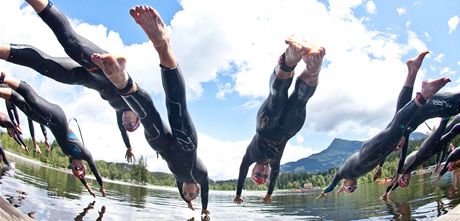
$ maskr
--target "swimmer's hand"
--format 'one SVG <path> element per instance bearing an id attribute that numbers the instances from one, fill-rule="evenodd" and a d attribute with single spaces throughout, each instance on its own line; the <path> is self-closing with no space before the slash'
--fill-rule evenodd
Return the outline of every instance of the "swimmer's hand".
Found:
<path id="1" fill-rule="evenodd" d="M 243 203 L 243 200 L 241 196 L 240 195 L 236 195 L 233 201 L 234 203 L 239 204 Z"/>
<path id="2" fill-rule="evenodd" d="M 99 191 L 100 191 L 103 197 L 106 197 L 106 193 L 104 187 L 100 187 Z"/>
<path id="3" fill-rule="evenodd" d="M 90 189 L 88 189 L 89 194 L 93 196 L 95 199 L 96 196 L 94 192 Z"/>
<path id="4" fill-rule="evenodd" d="M 441 176 L 439 175 L 437 175 L 435 179 L 436 183 L 437 182 L 440 180 Z"/>
<path id="5" fill-rule="evenodd" d="M 326 193 L 322 192 L 321 193 L 318 197 L 314 198 L 317 200 L 322 198 L 326 196 Z"/>
<path id="6" fill-rule="evenodd" d="M 211 213 L 206 209 L 202 209 L 201 215 L 203 215 L 207 216 Z"/>
<path id="7" fill-rule="evenodd" d="M 186 203 L 188 204 L 188 207 L 189 208 L 194 211 L 195 210 L 193 206 L 191 201 Z"/>
<path id="8" fill-rule="evenodd" d="M 263 199 L 263 200 L 265 204 L 269 204 L 273 201 L 272 200 L 271 196 L 267 194 Z"/>
<path id="9" fill-rule="evenodd" d="M 51 147 L 49 143 L 47 138 L 46 137 L 44 143 L 46 148 L 49 154 L 51 151 Z"/>
<path id="10" fill-rule="evenodd" d="M 376 181 L 379 177 L 380 179 L 380 177 L 382 173 L 382 168 L 379 166 L 377 169 L 375 175 L 374 173 L 373 181 Z"/>
<path id="11" fill-rule="evenodd" d="M 129 149 L 128 147 L 125 155 L 125 159 L 126 159 L 128 163 L 133 163 L 135 162 L 135 158 L 133 152 L 132 154 L 132 149 L 130 146 Z"/>

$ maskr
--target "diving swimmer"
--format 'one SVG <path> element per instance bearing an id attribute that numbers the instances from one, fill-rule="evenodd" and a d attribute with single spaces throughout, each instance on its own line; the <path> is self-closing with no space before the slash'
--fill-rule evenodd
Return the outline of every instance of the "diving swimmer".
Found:
<path id="1" fill-rule="evenodd" d="M 0 78 L 0 82 L 8 86 L 10 88 L 0 88 L 0 97 L 10 102 L 16 106 L 32 120 L 46 126 L 50 129 L 54 136 L 63 153 L 69 157 L 71 161 L 72 172 L 82 183 L 93 197 L 96 196 L 85 179 L 86 171 L 82 160 L 88 161 L 87 162 L 100 187 L 99 190 L 104 197 L 106 194 L 104 188 L 103 181 L 97 169 L 91 154 L 83 145 L 69 127 L 66 116 L 62 108 L 55 104 L 49 102 L 39 95 L 25 82 L 6 75 L 4 72 L 1 72 Z"/>
<path id="2" fill-rule="evenodd" d="M 126 151 L 125 157 L 129 163 L 135 161 L 127 131 L 131 132 L 136 130 L 140 123 L 139 119 L 117 92 L 116 89 L 102 72 L 99 67 L 92 62 L 91 57 L 92 53 L 108 53 L 77 33 L 76 33 L 63 13 L 53 4 L 47 0 L 26 0 L 51 29 L 69 57 L 53 57 L 46 54 L 33 46 L 20 44 L 0 45 L 0 59 L 16 64 L 32 68 L 44 76 L 51 78 L 61 83 L 73 85 L 79 85 L 96 90 L 100 94 L 101 98 L 105 100 L 115 109 L 118 127 L 127 150 Z"/>
<path id="3" fill-rule="evenodd" d="M 267 98 L 258 110 L 257 118 L 256 133 L 248 146 L 244 155 L 240 166 L 236 194 L 233 202 L 240 205 L 243 201 L 241 195 L 245 180 L 250 166 L 255 163 L 251 175 L 252 180 L 257 184 L 264 184 L 269 180 L 268 191 L 263 199 L 264 203 L 271 203 L 271 196 L 274 190 L 277 177 L 279 173 L 281 159 L 286 145 L 289 139 L 293 137 L 302 127 L 306 119 L 306 104 L 313 95 L 318 84 L 318 80 L 325 51 L 324 47 L 317 47 L 306 42 L 289 37 L 284 42 L 289 45 L 286 50 L 280 57 L 278 63 L 271 75 L 270 82 L 270 92 Z M 291 95 L 288 95 L 288 90 L 293 80 L 295 67 L 302 60 L 306 65 L 296 80 L 294 89 Z"/>
<path id="4" fill-rule="evenodd" d="M 152 43 L 160 59 L 161 75 L 166 98 L 166 104 L 170 129 L 165 126 L 148 93 L 132 80 L 125 70 L 126 59 L 122 57 L 116 57 L 110 54 L 93 54 L 92 59 L 103 71 L 113 84 L 126 102 L 139 117 L 144 128 L 145 138 L 152 148 L 166 161 L 169 168 L 175 177 L 181 198 L 187 203 L 189 208 L 194 209 L 191 201 L 201 195 L 202 209 L 201 214 L 206 216 L 210 214 L 207 208 L 209 187 L 207 170 L 204 164 L 197 156 L 197 134 L 187 109 L 185 83 L 175 56 L 170 46 L 169 37 L 166 32 L 165 25 L 158 11 L 149 6 L 135 6 L 130 10 L 130 14 L 143 30 Z"/>

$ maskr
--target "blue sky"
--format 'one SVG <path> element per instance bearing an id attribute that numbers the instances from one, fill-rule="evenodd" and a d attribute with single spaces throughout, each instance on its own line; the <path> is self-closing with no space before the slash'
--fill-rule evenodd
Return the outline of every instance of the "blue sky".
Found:
<path id="1" fill-rule="evenodd" d="M 427 49 L 431 51 L 419 72 L 415 88 L 419 88 L 421 80 L 449 76 L 453 81 L 442 91 L 460 91 L 459 80 L 457 73 L 460 66 L 460 32 L 457 27 L 459 22 L 460 1 L 354 0 L 332 0 L 328 1 L 296 0 L 289 1 L 277 0 L 252 1 L 238 0 L 178 0 L 132 1 L 86 0 L 76 1 L 54 0 L 55 4 L 71 19 L 71 23 L 78 32 L 110 52 L 126 56 L 128 60 L 128 71 L 139 84 L 150 92 L 159 111 L 165 118 L 164 96 L 159 75 L 158 59 L 145 35 L 129 15 L 129 8 L 137 4 L 147 4 L 156 8 L 164 18 L 170 32 L 172 46 L 179 60 L 187 85 L 189 108 L 199 135 L 199 155 L 208 167 L 211 178 L 216 179 L 236 178 L 240 162 L 246 147 L 255 132 L 255 117 L 259 106 L 268 93 L 268 79 L 279 55 L 285 50 L 284 38 L 294 34 L 326 48 L 326 56 L 317 91 L 307 105 L 307 120 L 303 128 L 288 144 L 282 162 L 297 160 L 324 149 L 337 137 L 352 140 L 365 140 L 384 128 L 394 113 L 396 99 L 407 71 L 404 61 Z M 123 161 L 124 151 L 123 144 L 116 127 L 113 110 L 91 90 L 76 86 L 63 85 L 42 77 L 34 71 L 0 61 L 0 68 L 32 84 L 41 95 L 63 107 L 69 118 L 76 117 L 82 126 L 85 141 L 96 159 Z M 27 4 L 19 0 L 1 2 L 0 13 L 0 44 L 23 43 L 31 44 L 54 56 L 65 56 L 63 50 L 49 30 Z M 150 170 L 168 171 L 165 163 L 157 158 L 146 142 L 141 129 L 130 135 L 136 155 L 147 156 Z M 426 127 L 421 126 L 419 130 L 426 133 Z M 430 120 L 429 124 L 434 125 L 437 120 Z"/>

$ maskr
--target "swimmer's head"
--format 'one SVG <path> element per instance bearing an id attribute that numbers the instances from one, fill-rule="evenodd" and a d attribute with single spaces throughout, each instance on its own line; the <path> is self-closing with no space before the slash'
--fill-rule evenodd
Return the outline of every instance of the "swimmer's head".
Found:
<path id="1" fill-rule="evenodd" d="M 127 131 L 132 132 L 136 130 L 139 126 L 140 125 L 140 121 L 137 115 L 133 111 L 129 110 L 125 111 L 124 111 L 122 115 L 122 122 L 123 126 Z"/>
<path id="2" fill-rule="evenodd" d="M 253 168 L 251 177 L 254 183 L 259 184 L 265 184 L 268 179 L 270 171 L 270 167 L 268 164 L 260 163 L 256 163 L 254 167 Z"/>
<path id="3" fill-rule="evenodd" d="M 346 193 L 351 193 L 355 191 L 357 188 L 357 180 L 355 179 L 344 179 L 342 187 L 343 191 L 348 192 Z"/>
<path id="4" fill-rule="evenodd" d="M 72 172 L 76 177 L 80 179 L 84 179 L 85 175 L 86 175 L 84 163 L 83 165 L 82 160 L 72 159 L 72 160 L 71 164 Z"/>
<path id="5" fill-rule="evenodd" d="M 185 199 L 189 202 L 190 202 L 198 197 L 200 193 L 200 186 L 196 183 L 195 182 L 191 183 L 186 183 L 184 182 L 182 186 L 182 194 L 183 194 Z"/>
<path id="6" fill-rule="evenodd" d="M 410 174 L 403 174 L 398 180 L 398 185 L 402 188 L 407 187 L 409 185 L 411 176 Z"/>

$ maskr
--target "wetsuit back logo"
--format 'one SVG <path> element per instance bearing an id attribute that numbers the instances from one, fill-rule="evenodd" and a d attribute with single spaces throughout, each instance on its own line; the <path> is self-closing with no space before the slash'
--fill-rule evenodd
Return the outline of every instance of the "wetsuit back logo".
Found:
<path id="1" fill-rule="evenodd" d="M 433 105 L 440 106 L 444 106 L 448 108 L 452 108 L 452 105 L 447 102 L 448 101 L 442 100 L 432 100 Z"/>

